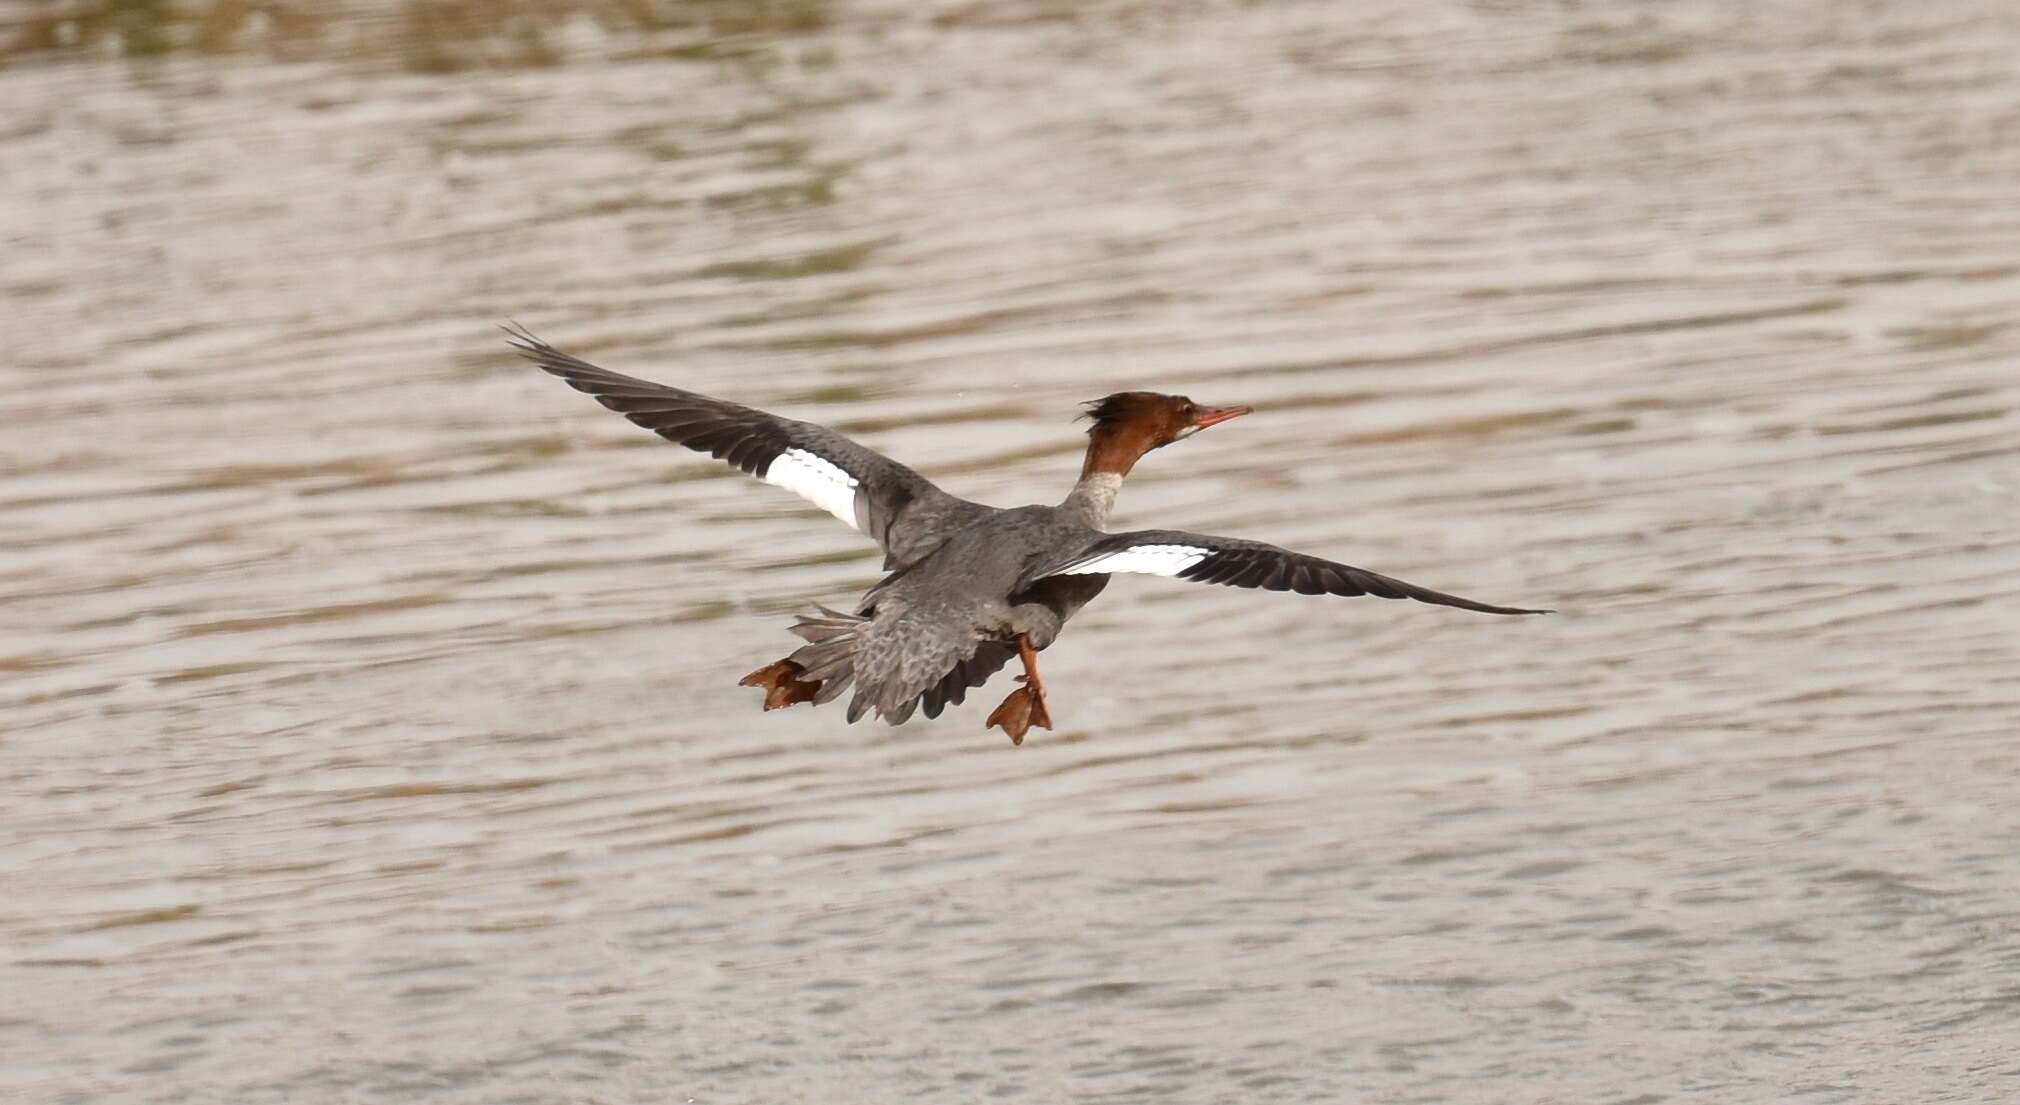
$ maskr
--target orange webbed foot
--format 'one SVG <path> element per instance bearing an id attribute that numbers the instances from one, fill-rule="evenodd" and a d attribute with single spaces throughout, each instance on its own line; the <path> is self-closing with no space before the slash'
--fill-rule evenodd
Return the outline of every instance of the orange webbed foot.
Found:
<path id="1" fill-rule="evenodd" d="M 1012 692 L 989 716 L 984 727 L 1001 727 L 1014 745 L 1021 745 L 1028 730 L 1034 726 L 1048 730 L 1054 727 L 1041 683 L 1036 685 L 1026 676 L 1018 676 L 1018 681 L 1027 684 Z"/>
<path id="2" fill-rule="evenodd" d="M 795 677 L 805 669 L 790 660 L 780 660 L 747 675 L 739 681 L 739 685 L 763 688 L 766 694 L 763 710 L 768 711 L 812 700 L 821 688 L 820 681 L 801 681 Z"/>

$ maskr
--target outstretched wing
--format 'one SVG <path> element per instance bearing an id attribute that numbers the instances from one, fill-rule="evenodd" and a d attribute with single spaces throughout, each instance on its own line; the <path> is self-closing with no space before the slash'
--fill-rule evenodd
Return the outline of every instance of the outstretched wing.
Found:
<path id="1" fill-rule="evenodd" d="M 886 568 L 902 567 L 931 551 L 953 533 L 987 514 L 991 508 L 952 496 L 908 468 L 833 430 L 607 370 L 554 348 L 522 328 L 506 328 L 512 346 L 534 364 L 625 417 L 675 443 L 717 457 L 770 484 L 789 490 L 871 537 L 886 551 Z"/>
<path id="2" fill-rule="evenodd" d="M 1019 591 L 1046 577 L 1065 575 L 1131 573 L 1165 576 L 1192 581 L 1313 595 L 1324 594 L 1405 599 L 1493 614 L 1538 614 L 1552 611 L 1496 606 L 1424 588 L 1374 572 L 1287 550 L 1267 543 L 1167 530 L 1149 530 L 1103 536 L 1035 565 L 1019 580 Z"/>

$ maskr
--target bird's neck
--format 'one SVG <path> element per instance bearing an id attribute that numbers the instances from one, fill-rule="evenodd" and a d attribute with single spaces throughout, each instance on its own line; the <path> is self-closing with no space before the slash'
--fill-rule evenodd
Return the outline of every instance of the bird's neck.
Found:
<path id="1" fill-rule="evenodd" d="M 1113 472 L 1096 471 L 1083 474 L 1062 504 L 1062 508 L 1076 516 L 1083 523 L 1094 529 L 1103 529 L 1123 482 L 1123 475 Z"/>
<path id="2" fill-rule="evenodd" d="M 1097 529 L 1103 528 L 1125 478 L 1138 459 L 1152 447 L 1152 434 L 1129 426 L 1099 426 L 1091 434 L 1080 478 L 1062 505 L 1064 509 L 1076 514 L 1085 524 Z"/>

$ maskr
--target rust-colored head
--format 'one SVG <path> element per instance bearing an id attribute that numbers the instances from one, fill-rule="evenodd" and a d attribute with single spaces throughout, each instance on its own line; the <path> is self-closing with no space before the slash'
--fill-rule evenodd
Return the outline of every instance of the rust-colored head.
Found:
<path id="1" fill-rule="evenodd" d="M 1126 475 L 1137 460 L 1149 451 L 1172 443 L 1209 426 L 1252 412 L 1248 406 L 1211 407 L 1198 404 L 1186 397 L 1149 392 L 1120 392 L 1089 403 L 1087 416 L 1094 422 L 1089 431 L 1090 443 L 1082 476 L 1098 472 Z"/>

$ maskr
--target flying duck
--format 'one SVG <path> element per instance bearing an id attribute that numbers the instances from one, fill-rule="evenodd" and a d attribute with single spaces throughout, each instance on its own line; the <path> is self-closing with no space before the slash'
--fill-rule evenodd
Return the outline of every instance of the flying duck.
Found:
<path id="1" fill-rule="evenodd" d="M 1030 728 L 1054 725 L 1036 656 L 1057 638 L 1067 620 L 1104 589 L 1113 573 L 1132 573 L 1274 591 L 1403 599 L 1498 615 L 1542 614 L 1550 611 L 1491 605 L 1257 541 L 1162 529 L 1109 533 L 1103 529 L 1124 479 L 1144 454 L 1253 411 L 1247 406 L 1205 406 L 1183 396 L 1137 391 L 1116 393 L 1088 404 L 1089 440 L 1079 480 L 1060 504 L 997 508 L 953 496 L 907 467 L 831 429 L 607 370 L 556 349 L 524 329 L 508 328 L 510 344 L 534 364 L 638 425 L 802 497 L 878 543 L 887 574 L 846 613 L 821 606 L 790 628 L 805 644 L 789 655 L 748 674 L 739 684 L 763 690 L 765 711 L 805 702 L 824 704 L 855 688 L 845 712 L 850 724 L 871 713 L 895 726 L 921 710 L 932 719 L 1016 658 L 1022 662 L 1020 684 L 985 720 L 1019 745 Z"/>

